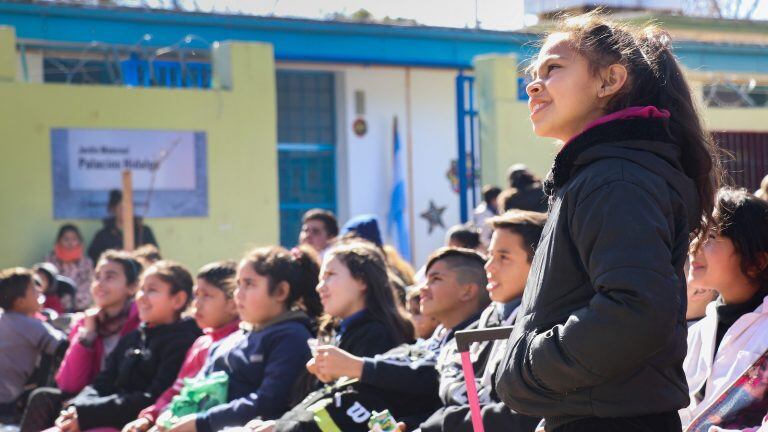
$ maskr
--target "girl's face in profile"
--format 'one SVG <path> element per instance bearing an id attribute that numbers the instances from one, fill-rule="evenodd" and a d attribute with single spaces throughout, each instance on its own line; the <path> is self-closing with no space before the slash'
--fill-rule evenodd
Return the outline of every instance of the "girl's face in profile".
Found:
<path id="1" fill-rule="evenodd" d="M 542 137 L 554 138 L 565 142 L 579 133 L 590 123 L 603 115 L 604 101 L 600 98 L 602 82 L 599 76 L 592 73 L 587 59 L 573 50 L 567 33 L 556 33 L 549 36 L 543 46 L 533 67 L 533 81 L 525 88 L 529 98 L 530 117 L 535 134 Z"/>
<path id="2" fill-rule="evenodd" d="M 736 250 L 730 238 L 712 233 L 694 255 L 690 256 L 691 264 L 688 282 L 716 290 L 723 296 L 724 300 L 728 303 L 730 299 L 749 299 L 757 289 L 753 288 L 750 278 L 741 269 L 741 256 Z M 750 292 L 740 292 L 746 290 Z"/>

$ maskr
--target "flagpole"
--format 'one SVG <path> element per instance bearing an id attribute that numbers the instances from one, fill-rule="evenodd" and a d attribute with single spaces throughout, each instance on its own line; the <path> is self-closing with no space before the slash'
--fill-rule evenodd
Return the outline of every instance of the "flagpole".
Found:
<path id="1" fill-rule="evenodd" d="M 405 67 L 406 93 L 406 140 L 407 162 L 407 205 L 409 221 L 409 233 L 411 264 L 415 264 L 415 226 L 413 188 L 414 183 L 413 176 L 413 159 L 412 126 L 411 103 L 411 67 Z"/>

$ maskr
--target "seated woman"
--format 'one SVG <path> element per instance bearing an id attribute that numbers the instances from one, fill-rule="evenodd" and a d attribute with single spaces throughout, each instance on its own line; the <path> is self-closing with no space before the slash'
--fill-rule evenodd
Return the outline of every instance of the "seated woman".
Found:
<path id="1" fill-rule="evenodd" d="M 93 272 L 94 262 L 84 254 L 84 241 L 80 230 L 74 224 L 63 224 L 59 229 L 53 249 L 50 254 L 46 256 L 45 261 L 55 265 L 62 276 L 68 277 L 74 281 L 76 286 L 76 293 L 74 301 L 74 308 L 80 311 L 84 310 L 92 305 L 92 299 L 90 288 L 93 278 Z"/>
<path id="2" fill-rule="evenodd" d="M 756 387 L 742 379 L 746 371 L 757 377 L 766 365 L 760 365 L 768 348 L 768 204 L 743 190 L 724 188 L 718 192 L 714 216 L 717 227 L 703 244 L 693 244 L 689 279 L 694 283 L 714 289 L 719 293 L 718 299 L 707 306 L 705 317 L 690 328 L 688 339 L 688 352 L 683 365 L 690 393 L 691 405 L 680 411 L 683 426 L 692 427 L 696 431 L 708 431 L 711 426 L 734 429 L 759 425 L 768 408 L 768 398 L 765 389 L 754 391 Z M 734 402 L 726 407 L 722 403 L 725 399 Z M 752 391 L 744 393 L 748 386 Z"/>

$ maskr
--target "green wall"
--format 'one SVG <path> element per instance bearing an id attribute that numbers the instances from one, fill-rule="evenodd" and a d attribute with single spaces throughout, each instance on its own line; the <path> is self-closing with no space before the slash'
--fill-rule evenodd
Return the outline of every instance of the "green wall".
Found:
<path id="1" fill-rule="evenodd" d="M 18 265 L 27 266 L 39 261 L 51 248 L 58 226 L 67 221 L 53 219 L 50 141 L 50 128 L 93 128 L 193 130 L 207 132 L 209 216 L 202 218 L 160 218 L 146 220 L 155 232 L 164 257 L 182 262 L 193 270 L 209 261 L 227 258 L 239 258 L 245 250 L 256 245 L 273 244 L 278 241 L 279 233 L 274 66 L 272 47 L 267 44 L 228 42 L 214 47 L 214 89 L 201 90 L 23 83 L 16 79 L 15 37 L 11 28 L 0 28 L 0 191 L 3 207 L 0 217 L 0 268 Z M 94 220 L 74 220 L 89 241 L 102 223 Z"/>

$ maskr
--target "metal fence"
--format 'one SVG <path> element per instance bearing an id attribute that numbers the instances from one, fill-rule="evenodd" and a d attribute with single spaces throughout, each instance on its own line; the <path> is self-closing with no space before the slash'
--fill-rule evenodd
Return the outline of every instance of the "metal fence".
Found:
<path id="1" fill-rule="evenodd" d="M 716 141 L 729 155 L 725 161 L 724 166 L 736 186 L 744 187 L 753 192 L 758 189 L 763 178 L 768 172 L 768 133 L 715 131 L 712 135 Z"/>

